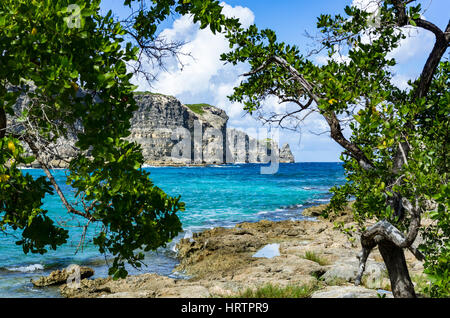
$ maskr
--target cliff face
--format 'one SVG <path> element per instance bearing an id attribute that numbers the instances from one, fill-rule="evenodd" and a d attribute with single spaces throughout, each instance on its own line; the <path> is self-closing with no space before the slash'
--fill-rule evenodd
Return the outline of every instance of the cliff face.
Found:
<path id="1" fill-rule="evenodd" d="M 187 164 L 191 163 L 204 164 L 237 163 L 267 163 L 279 156 L 279 162 L 296 162 L 287 144 L 280 150 L 274 142 L 260 141 L 249 136 L 244 132 L 234 129 L 227 129 L 228 117 L 224 111 L 211 105 L 200 104 L 192 105 L 183 105 L 174 97 L 155 94 L 141 94 L 136 96 L 139 107 L 132 120 L 132 133 L 129 139 L 136 141 L 142 145 L 144 156 L 147 164 Z"/>
<path id="2" fill-rule="evenodd" d="M 294 163 L 295 161 L 295 159 L 291 151 L 289 144 L 284 144 L 280 150 L 280 155 L 279 153 L 280 161 L 280 162 L 285 163 Z"/>
<path id="3" fill-rule="evenodd" d="M 295 162 L 288 145 L 284 145 L 281 150 L 271 141 L 259 141 L 236 129 L 227 129 L 228 116 L 224 111 L 213 106 L 204 104 L 192 105 L 184 105 L 174 97 L 150 93 L 140 93 L 135 96 L 139 109 L 135 112 L 131 122 L 132 126 L 129 140 L 138 142 L 142 147 L 145 163 L 151 165 L 217 164 L 228 163 L 268 163 L 274 160 L 279 155 L 279 162 Z M 76 140 L 73 136 L 68 139 L 60 140 L 52 147 L 56 155 L 51 164 L 55 167 L 65 167 L 69 159 L 78 151 L 74 145 Z M 27 102 L 21 100 L 22 104 Z"/>
<path id="4" fill-rule="evenodd" d="M 245 132 L 231 128 L 227 130 L 227 162 L 232 163 L 268 163 L 276 159 L 282 163 L 294 163 L 295 159 L 288 144 L 284 144 L 280 150 L 275 142 L 268 140 L 258 140 L 249 136 Z"/>
<path id="5" fill-rule="evenodd" d="M 157 164 L 190 163 L 223 163 L 225 158 L 223 152 L 224 140 L 223 136 L 226 131 L 226 124 L 229 118 L 224 111 L 214 107 L 203 106 L 195 112 L 187 106 L 182 104 L 174 97 L 155 94 L 144 94 L 135 96 L 139 107 L 132 119 L 132 126 L 130 139 L 141 144 L 144 157 L 147 163 Z"/>

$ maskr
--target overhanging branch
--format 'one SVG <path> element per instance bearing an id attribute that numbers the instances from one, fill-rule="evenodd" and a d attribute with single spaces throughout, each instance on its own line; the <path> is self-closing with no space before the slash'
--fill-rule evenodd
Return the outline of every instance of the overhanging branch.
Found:
<path id="1" fill-rule="evenodd" d="M 347 140 L 342 133 L 342 129 L 339 121 L 334 111 L 328 110 L 322 113 L 328 124 L 330 128 L 331 133 L 331 137 L 347 151 L 354 159 L 356 159 L 363 169 L 367 170 L 373 168 L 373 165 L 369 159 L 365 155 L 361 149 L 356 145 Z M 275 55 L 272 60 L 287 70 L 293 77 L 304 89 L 313 101 L 314 100 L 318 105 L 320 103 L 321 97 L 313 92 L 313 85 L 308 82 L 301 74 L 284 59 Z"/>
<path id="2" fill-rule="evenodd" d="M 5 135 L 6 134 L 7 120 L 5 111 L 3 107 L 0 107 L 0 138 L 3 138 Z"/>
<path id="3" fill-rule="evenodd" d="M 51 173 L 45 161 L 41 159 L 40 155 L 39 150 L 35 144 L 31 136 L 24 134 L 23 138 L 26 142 L 44 171 L 47 177 L 50 181 L 61 200 L 63 204 L 69 213 L 72 213 L 77 215 L 82 216 L 90 220 L 94 220 L 89 212 L 82 212 L 76 209 L 69 203 L 64 194 Z"/>

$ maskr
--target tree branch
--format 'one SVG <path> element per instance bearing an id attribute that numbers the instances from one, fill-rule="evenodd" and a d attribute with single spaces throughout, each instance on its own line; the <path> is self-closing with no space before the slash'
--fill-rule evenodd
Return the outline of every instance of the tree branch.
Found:
<path id="1" fill-rule="evenodd" d="M 447 26 L 445 32 L 434 24 L 428 21 L 419 18 L 413 20 L 417 26 L 432 32 L 435 34 L 436 40 L 435 44 L 428 58 L 420 76 L 420 81 L 417 89 L 415 93 L 415 98 L 421 98 L 426 96 L 430 87 L 431 81 L 436 69 L 439 64 L 441 59 L 449 45 L 450 37 L 450 20 Z M 408 17 L 406 13 L 406 5 L 412 1 L 392 0 L 397 16 L 397 22 L 399 27 L 405 26 L 409 24 Z"/>
<path id="2" fill-rule="evenodd" d="M 358 256 L 358 257 L 360 261 L 357 275 L 355 279 L 355 285 L 358 286 L 360 285 L 362 277 L 364 273 L 367 260 L 370 253 L 376 245 L 375 241 L 369 240 L 361 240 L 361 243 L 363 248 L 361 252 Z"/>
<path id="3" fill-rule="evenodd" d="M 89 219 L 93 219 L 89 212 L 82 212 L 74 208 L 68 201 L 50 171 L 47 165 L 40 157 L 39 150 L 36 146 L 32 138 L 28 135 L 23 135 L 23 139 L 25 140 L 32 151 L 34 155 L 44 171 L 47 177 L 50 181 L 61 200 L 66 209 L 71 213 L 82 216 Z"/>
<path id="4" fill-rule="evenodd" d="M 408 248 L 418 260 L 424 260 L 423 254 L 416 248 L 412 246 L 418 234 L 420 226 L 420 211 L 418 205 L 413 206 L 406 198 L 402 198 L 402 203 L 405 209 L 409 211 L 411 215 L 411 219 L 407 234 L 405 235 L 393 225 L 389 222 L 385 220 L 378 222 L 366 230 L 361 236 L 361 241 L 362 249 L 359 268 L 355 284 L 359 285 L 365 269 L 365 264 L 371 251 L 381 240 L 385 240 L 391 242 L 400 248 Z"/>
<path id="5" fill-rule="evenodd" d="M 360 148 L 346 139 L 342 133 L 342 129 L 335 112 L 329 110 L 321 113 L 324 117 L 330 127 L 331 133 L 331 137 L 346 150 L 355 159 L 356 159 L 363 169 L 368 170 L 374 167 L 373 165 Z M 318 104 L 320 103 L 321 97 L 313 92 L 314 87 L 300 74 L 298 70 L 293 67 L 284 59 L 278 56 L 270 56 L 265 62 L 255 69 L 250 72 L 243 74 L 245 76 L 251 76 L 265 69 L 273 62 L 284 68 L 291 74 L 293 79 L 300 84 L 311 99 L 311 104 L 313 100 Z"/>
<path id="6" fill-rule="evenodd" d="M 436 37 L 436 41 L 434 46 L 425 64 L 420 76 L 420 79 L 415 95 L 416 98 L 421 98 L 426 96 L 430 87 L 432 79 L 437 68 L 442 58 L 446 51 L 449 46 L 450 36 L 450 21 L 448 22 L 445 33 L 440 30 L 435 32 Z M 427 23 L 426 26 L 432 25 L 431 23 Z"/>
<path id="7" fill-rule="evenodd" d="M 5 111 L 3 107 L 0 107 L 0 138 L 3 138 L 5 135 L 6 134 L 7 120 Z"/>

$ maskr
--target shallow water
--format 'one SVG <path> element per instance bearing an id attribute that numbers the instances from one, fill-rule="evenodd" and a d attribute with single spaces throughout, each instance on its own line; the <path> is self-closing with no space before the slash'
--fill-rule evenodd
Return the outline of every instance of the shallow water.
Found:
<path id="1" fill-rule="evenodd" d="M 146 266 L 139 270 L 128 268 L 130 274 L 149 272 L 169 276 L 178 275 L 171 272 L 177 264 L 175 245 L 179 239 L 192 237 L 192 232 L 219 226 L 231 227 L 238 223 L 246 221 L 256 222 L 263 219 L 270 220 L 305 220 L 301 213 L 304 208 L 316 204 L 328 202 L 330 195 L 328 191 L 331 186 L 344 183 L 344 171 L 341 163 L 298 163 L 294 164 L 281 164 L 278 173 L 273 175 L 260 175 L 261 164 L 244 164 L 208 167 L 150 167 L 144 169 L 151 172 L 150 176 L 154 183 L 172 196 L 181 196 L 186 205 L 186 211 L 178 213 L 184 229 L 173 242 L 155 252 L 146 253 Z M 81 219 L 67 217 L 67 213 L 56 195 L 45 198 L 44 208 L 48 210 L 50 215 L 65 223 L 70 233 L 70 241 L 55 251 L 50 251 L 44 255 L 24 255 L 20 247 L 16 246 L 17 237 L 0 233 L 0 297 L 59 297 L 58 288 L 36 288 L 30 283 L 30 279 L 49 274 L 53 270 L 67 266 L 72 263 L 86 265 L 95 269 L 95 277 L 106 277 L 107 271 L 104 256 L 100 255 L 91 241 L 97 229 L 94 225 L 89 229 L 87 243 L 83 250 L 75 254 L 82 231 L 79 226 Z M 56 179 L 63 189 L 71 191 L 65 183 L 65 170 L 55 170 Z M 29 173 L 35 177 L 43 175 L 43 171 L 38 169 L 28 169 L 24 172 Z"/>
<path id="2" fill-rule="evenodd" d="M 275 243 L 273 244 L 268 244 L 256 252 L 252 257 L 261 258 L 273 258 L 277 256 L 280 256 L 280 254 L 279 250 L 280 244 Z"/>

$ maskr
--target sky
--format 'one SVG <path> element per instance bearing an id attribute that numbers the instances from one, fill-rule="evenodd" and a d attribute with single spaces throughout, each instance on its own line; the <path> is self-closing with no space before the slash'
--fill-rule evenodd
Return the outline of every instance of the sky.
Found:
<path id="1" fill-rule="evenodd" d="M 187 42 L 182 50 L 186 53 L 190 53 L 191 57 L 181 57 L 184 67 L 174 60 L 167 60 L 167 71 L 160 72 L 156 81 L 149 83 L 143 78 L 133 77 L 133 82 L 139 86 L 138 91 L 152 91 L 177 97 L 183 104 L 207 103 L 225 110 L 229 117 L 228 127 L 246 131 L 249 135 L 262 139 L 268 137 L 268 131 L 255 117 L 245 113 L 241 104 L 230 102 L 227 98 L 242 79 L 241 75 L 249 69 L 247 65 L 232 66 L 220 61 L 220 55 L 230 49 L 224 35 L 214 35 L 207 29 L 201 31 L 189 16 L 171 17 L 160 28 L 160 36 L 173 40 L 182 40 Z M 306 36 L 306 32 L 312 35 L 317 33 L 316 25 L 317 17 L 321 14 L 342 14 L 346 5 L 368 6 L 372 0 L 226 0 L 222 3 L 225 15 L 238 17 L 244 26 L 255 24 L 261 29 L 269 28 L 275 31 L 279 41 L 297 45 L 302 53 L 307 53 L 313 48 L 314 41 Z M 298 131 L 277 130 L 281 145 L 288 142 L 297 162 L 338 162 L 342 148 L 333 141 L 328 134 L 326 122 L 316 113 L 305 120 Z M 408 36 L 392 54 L 399 64 L 394 70 L 395 74 L 392 83 L 403 89 L 407 87 L 407 81 L 418 77 L 428 55 L 434 44 L 434 35 L 430 32 L 410 27 L 404 31 Z M 442 29 L 447 25 L 450 11 L 450 0 L 422 0 L 422 17 L 434 23 Z M 127 14 L 120 0 L 102 0 L 102 10 L 106 11 L 110 9 L 119 17 Z M 264 104 L 265 111 L 279 111 L 284 109 L 285 104 L 280 105 L 275 98 L 268 98 Z M 311 58 L 318 64 L 325 63 L 327 58 L 325 53 Z"/>

